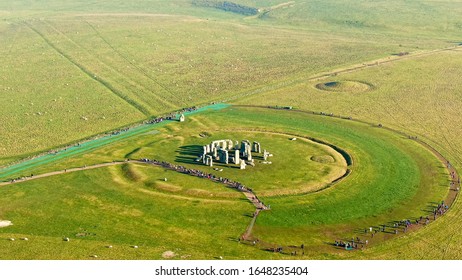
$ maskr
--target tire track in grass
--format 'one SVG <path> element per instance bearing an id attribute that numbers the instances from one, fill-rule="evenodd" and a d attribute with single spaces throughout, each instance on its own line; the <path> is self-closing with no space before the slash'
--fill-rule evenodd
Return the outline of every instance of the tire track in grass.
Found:
<path id="1" fill-rule="evenodd" d="M 111 92 L 120 98 L 140 112 L 147 117 L 151 115 L 149 110 L 117 89 L 112 86 L 109 82 L 95 75 L 88 69 L 83 65 L 79 63 L 59 48 L 53 43 L 42 33 L 37 29 L 33 27 L 29 22 L 25 22 L 26 27 L 27 26 L 39 36 L 53 49 L 62 56 L 93 80 L 99 83 Z"/>
<path id="2" fill-rule="evenodd" d="M 10 54 L 12 53 L 12 50 L 15 45 L 16 44 L 17 38 L 22 31 L 21 28 L 21 26 L 16 26 L 17 30 L 14 31 L 14 34 L 12 39 L 11 42 L 10 47 L 9 45 L 7 53 Z"/>
<path id="3" fill-rule="evenodd" d="M 128 57 L 124 55 L 105 39 L 102 35 L 92 24 L 85 20 L 85 22 L 105 44 L 107 44 L 109 48 L 113 50 L 116 54 L 129 64 L 135 68 L 140 73 L 147 78 L 153 82 L 170 95 L 172 99 L 176 99 L 175 94 L 175 93 L 170 90 L 151 76 L 143 69 L 131 61 Z M 165 98 L 162 98 L 163 102 L 173 107 L 177 107 L 172 104 L 166 101 L 165 102 Z"/>
<path id="4" fill-rule="evenodd" d="M 126 81 L 128 85 L 141 87 L 147 91 L 149 91 L 148 89 L 134 80 L 129 78 L 121 72 L 120 72 L 114 67 L 104 61 L 100 58 L 90 53 L 85 47 L 78 43 L 74 40 L 61 31 L 48 21 L 43 21 L 58 34 L 63 37 L 68 41 L 75 45 L 77 47 L 85 51 L 107 69 L 107 71 L 111 71 L 118 76 L 116 79 Z M 165 106 L 169 106 L 172 108 L 178 108 L 175 105 L 154 94 L 151 97 L 158 101 L 162 108 L 165 108 Z M 135 95 L 135 97 L 139 97 L 139 101 L 144 102 L 144 104 L 150 107 L 149 103 L 145 103 L 140 97 Z M 140 103 L 135 100 L 132 100 L 135 102 L 147 109 L 147 108 Z M 121 85 L 122 87 L 126 87 L 122 84 Z"/>

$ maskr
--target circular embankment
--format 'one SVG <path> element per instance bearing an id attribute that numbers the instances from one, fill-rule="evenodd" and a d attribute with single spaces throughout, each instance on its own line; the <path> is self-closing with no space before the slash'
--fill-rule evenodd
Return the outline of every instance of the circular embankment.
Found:
<path id="1" fill-rule="evenodd" d="M 316 84 L 316 88 L 320 90 L 334 92 L 352 93 L 356 93 L 365 92 L 371 90 L 374 86 L 370 84 L 365 82 L 359 81 L 346 80 L 344 81 L 332 81 L 321 83 Z"/>
<path id="2" fill-rule="evenodd" d="M 42 205 L 44 197 L 53 197 L 48 204 L 57 206 L 43 208 L 47 216 L 56 216 L 54 211 L 61 209 L 60 201 L 81 206 L 82 211 L 94 211 L 108 220 L 99 227 L 91 228 L 92 238 L 102 246 L 98 249 L 81 247 L 88 242 L 70 242 L 65 246 L 76 246 L 74 251 L 63 252 L 62 258 L 77 257 L 71 253 L 78 249 L 87 255 L 111 258 L 150 258 L 154 255 L 160 258 L 168 247 L 158 246 L 157 240 L 179 244 L 171 250 L 177 255 L 171 258 L 183 258 L 178 252 L 197 258 L 223 255 L 223 248 L 236 248 L 236 254 L 229 257 L 240 257 L 245 253 L 254 258 L 266 258 L 268 253 L 281 252 L 275 258 L 297 258 L 341 257 L 350 258 L 349 251 L 336 246 L 325 246 L 337 240 L 349 242 L 353 236 L 368 241 L 366 248 L 426 226 L 425 218 L 416 224 L 414 220 L 432 210 L 432 202 L 445 200 L 445 204 L 452 204 L 446 197 L 447 193 L 457 194 L 441 186 L 447 183 L 447 174 L 439 171 L 446 161 L 432 154 L 415 140 L 384 127 L 336 116 L 327 116 L 314 112 L 260 108 L 233 107 L 217 112 L 194 116 L 182 123 L 175 123 L 156 134 L 140 135 L 119 146 L 109 146 L 93 153 L 99 160 L 110 151 L 120 150 L 119 155 L 129 154 L 130 161 L 114 162 L 112 157 L 107 158 L 109 162 L 94 168 L 88 162 L 88 157 L 76 159 L 82 168 L 71 168 L 49 177 L 44 185 L 36 171 L 33 179 L 17 180 L 18 185 L 0 188 L 0 201 L 3 206 L 5 218 L 14 217 L 18 210 L 32 215 L 21 215 L 17 226 L 6 229 L 0 236 L 0 248 L 6 257 L 31 258 L 30 254 L 23 256 L 7 241 L 26 229 L 38 238 L 24 245 L 18 242 L 14 246 L 36 246 L 41 249 L 37 258 L 56 258 L 56 250 L 47 250 L 49 237 L 40 237 L 33 224 L 45 215 L 33 210 Z M 273 164 L 264 164 L 261 155 L 254 154 L 256 165 L 243 170 L 216 162 L 212 168 L 196 161 L 204 145 L 215 139 L 254 139 L 275 156 L 268 158 Z M 343 158 L 348 166 L 354 161 L 349 177 L 330 188 L 308 191 L 311 182 L 331 178 L 332 170 Z M 73 219 L 78 226 L 82 218 L 80 210 L 56 218 L 54 228 L 65 232 L 54 237 L 60 245 L 61 237 L 76 233 L 76 238 L 90 238 L 78 234 L 84 231 L 81 227 L 69 230 L 65 222 Z M 186 176 L 171 169 L 152 168 L 139 163 L 136 159 L 153 157 L 176 166 L 175 170 L 185 170 L 181 166 L 200 171 Z M 224 179 L 242 183 L 253 191 L 244 193 L 246 198 L 234 196 L 234 191 L 219 183 Z M 126 229 L 140 218 L 147 226 L 131 232 L 128 242 L 120 242 L 126 234 Z M 261 250 L 243 250 L 228 241 L 230 237 Z M 107 251 L 104 246 L 118 242 L 127 249 Z M 139 240 L 147 245 L 132 253 L 132 240 Z M 86 224 L 92 225 L 101 220 L 94 215 L 85 216 Z M 409 218 L 415 223 L 408 227 L 393 224 Z M 213 174 L 214 181 L 197 178 L 198 174 Z M 119 231 L 112 226 L 114 221 L 125 226 Z M 95 196 L 92 192 L 96 186 L 105 191 Z M 256 208 L 267 208 L 271 211 L 257 212 Z M 171 215 L 174 215 L 176 227 L 172 228 Z M 157 231 L 155 237 L 150 236 L 154 227 Z M 213 232 L 213 236 L 207 237 L 203 232 Z M 292 244 L 304 244 L 296 249 Z M 346 150 L 353 158 L 345 157 Z M 329 157 L 337 160 L 329 164 Z M 318 138 L 320 143 L 310 143 Z M 125 165 L 134 167 L 125 170 Z M 210 249 L 206 244 L 214 244 Z"/>

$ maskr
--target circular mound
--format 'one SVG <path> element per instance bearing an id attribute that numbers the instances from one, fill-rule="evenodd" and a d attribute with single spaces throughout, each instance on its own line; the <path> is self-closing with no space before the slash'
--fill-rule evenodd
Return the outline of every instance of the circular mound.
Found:
<path id="1" fill-rule="evenodd" d="M 332 156 L 328 155 L 323 155 L 319 156 L 312 156 L 310 159 L 315 162 L 322 163 L 334 163 L 335 161 L 335 160 Z"/>
<path id="2" fill-rule="evenodd" d="M 358 81 L 329 81 L 331 82 L 320 83 L 316 85 L 316 88 L 321 90 L 335 92 L 348 92 L 355 93 L 364 92 L 369 90 L 373 87 L 369 84 L 364 82 Z"/>

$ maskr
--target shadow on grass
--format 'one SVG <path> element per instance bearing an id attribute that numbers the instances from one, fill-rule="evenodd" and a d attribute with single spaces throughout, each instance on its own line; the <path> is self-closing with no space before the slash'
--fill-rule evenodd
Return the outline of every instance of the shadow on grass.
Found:
<path id="1" fill-rule="evenodd" d="M 176 156 L 175 162 L 182 163 L 200 165 L 202 165 L 202 162 L 196 160 L 201 156 L 203 149 L 203 147 L 199 145 L 185 145 L 187 146 L 182 146 L 177 149 L 176 151 L 179 155 Z"/>
<path id="2" fill-rule="evenodd" d="M 139 147 L 135 149 L 125 155 L 124 158 L 129 158 L 136 153 L 141 150 L 141 147 Z"/>
<path id="3" fill-rule="evenodd" d="M 197 158 L 194 158 L 182 156 L 176 156 L 175 162 L 180 163 L 190 164 L 197 165 L 203 165 L 202 161 L 196 161 Z"/>
<path id="4" fill-rule="evenodd" d="M 202 146 L 198 145 L 185 145 L 187 146 L 182 146 L 175 152 L 177 152 L 181 155 L 187 155 L 192 156 L 196 158 L 200 156 L 202 154 L 203 148 Z"/>

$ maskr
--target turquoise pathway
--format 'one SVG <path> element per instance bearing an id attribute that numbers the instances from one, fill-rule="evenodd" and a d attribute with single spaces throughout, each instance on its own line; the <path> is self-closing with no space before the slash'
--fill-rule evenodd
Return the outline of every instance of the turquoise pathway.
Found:
<path id="1" fill-rule="evenodd" d="M 0 177 L 4 180 L 10 180 L 9 176 L 13 175 L 31 168 L 50 163 L 62 159 L 89 152 L 109 144 L 134 136 L 148 132 L 163 126 L 168 123 L 175 122 L 175 120 L 170 121 L 165 121 L 155 124 L 144 124 L 131 128 L 116 135 L 108 135 L 98 138 L 80 143 L 80 145 L 71 146 L 66 149 L 60 150 L 56 153 L 52 153 L 46 154 L 5 167 L 0 169 Z M 199 108 L 200 109 L 190 112 L 184 112 L 185 116 L 196 114 L 204 112 L 208 110 L 220 110 L 229 107 L 229 105 L 220 103 Z M 23 174 L 23 176 L 28 176 L 31 174 Z"/>

